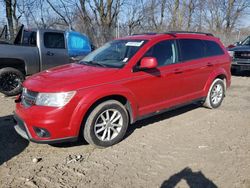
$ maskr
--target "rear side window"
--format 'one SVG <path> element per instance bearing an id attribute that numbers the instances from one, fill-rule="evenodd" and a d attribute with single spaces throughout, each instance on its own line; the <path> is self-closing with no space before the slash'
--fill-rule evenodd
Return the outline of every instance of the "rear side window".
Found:
<path id="1" fill-rule="evenodd" d="M 65 45 L 64 34 L 62 33 L 47 32 L 45 33 L 44 34 L 44 46 L 47 48 L 61 49 L 65 49 Z"/>
<path id="2" fill-rule="evenodd" d="M 34 31 L 24 31 L 23 34 L 23 39 L 22 43 L 23 45 L 32 46 L 36 46 L 36 32 Z"/>
<path id="3" fill-rule="evenodd" d="M 143 57 L 155 57 L 157 60 L 159 66 L 162 66 L 175 63 L 177 62 L 177 57 L 175 44 L 174 40 L 165 40 L 167 41 L 162 41 L 156 44 L 152 47 L 145 53 Z"/>
<path id="4" fill-rule="evenodd" d="M 181 52 L 181 57 L 182 61 L 186 61 L 196 59 L 201 58 L 205 56 L 205 45 L 201 40 L 195 39 L 179 39 L 179 43 Z"/>
<path id="5" fill-rule="evenodd" d="M 217 43 L 213 41 L 209 41 L 205 40 L 204 42 L 206 45 L 206 56 L 210 56 L 223 55 L 224 53 L 224 52 L 221 48 Z"/>

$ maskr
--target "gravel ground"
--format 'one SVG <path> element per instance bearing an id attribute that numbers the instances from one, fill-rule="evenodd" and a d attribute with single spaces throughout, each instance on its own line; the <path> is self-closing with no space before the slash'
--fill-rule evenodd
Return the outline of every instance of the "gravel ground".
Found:
<path id="1" fill-rule="evenodd" d="M 83 142 L 79 142 L 72 144 L 50 145 L 41 145 L 28 142 L 16 134 L 13 128 L 14 124 L 12 117 L 14 106 L 13 98 L 7 98 L 0 94 L 0 187 L 105 187 L 176 187 L 235 187 L 250 188 L 250 74 L 245 74 L 232 78 L 232 84 L 222 105 L 219 109 L 211 110 L 195 105 L 191 105 L 138 122 L 131 126 L 125 139 L 115 146 L 104 149 L 97 149 Z"/>

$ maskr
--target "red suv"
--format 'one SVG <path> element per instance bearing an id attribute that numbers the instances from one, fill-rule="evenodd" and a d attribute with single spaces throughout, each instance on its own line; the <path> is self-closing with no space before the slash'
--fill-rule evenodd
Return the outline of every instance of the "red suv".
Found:
<path id="1" fill-rule="evenodd" d="M 17 102 L 14 117 L 17 122 L 15 129 L 21 136 L 29 140 L 40 143 L 50 143 L 75 140 L 82 135 L 88 143 L 101 147 L 107 147 L 118 143 L 125 135 L 128 125 L 132 124 L 138 120 L 196 101 L 202 101 L 206 107 L 215 108 L 220 106 L 231 81 L 230 66 L 230 57 L 219 39 L 208 33 L 174 32 L 169 33 L 136 35 L 118 39 L 107 43 L 84 58 L 80 62 L 54 68 L 34 75 L 26 80 L 23 85 L 23 92 L 16 101 Z"/>

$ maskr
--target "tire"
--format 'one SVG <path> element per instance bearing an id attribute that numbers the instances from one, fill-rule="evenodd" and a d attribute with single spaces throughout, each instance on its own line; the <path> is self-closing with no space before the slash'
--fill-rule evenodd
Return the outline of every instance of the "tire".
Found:
<path id="1" fill-rule="evenodd" d="M 100 104 L 93 109 L 87 118 L 86 122 L 84 126 L 83 131 L 84 138 L 88 143 L 93 145 L 97 147 L 108 147 L 113 145 L 116 144 L 122 140 L 126 132 L 128 125 L 129 120 L 127 111 L 123 105 L 119 102 L 115 100 L 109 100 Z"/>
<path id="2" fill-rule="evenodd" d="M 13 96 L 18 94 L 21 93 L 22 89 L 22 82 L 24 81 L 25 77 L 23 73 L 16 69 L 15 68 L 7 67 L 8 68 L 4 68 L 0 69 L 0 92 L 6 95 L 7 96 Z"/>
<path id="3" fill-rule="evenodd" d="M 213 109 L 218 108 L 221 104 L 225 96 L 226 87 L 224 81 L 220 79 L 215 79 L 211 85 L 205 101 L 203 105 L 204 106 L 208 108 Z"/>

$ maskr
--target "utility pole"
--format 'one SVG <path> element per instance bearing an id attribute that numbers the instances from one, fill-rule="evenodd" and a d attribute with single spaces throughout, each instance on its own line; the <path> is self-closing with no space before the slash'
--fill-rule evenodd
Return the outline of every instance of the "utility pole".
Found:
<path id="1" fill-rule="evenodd" d="M 120 28 L 119 30 L 120 25 L 119 18 L 117 18 L 117 22 L 116 33 L 116 38 L 119 38 L 120 36 Z"/>

